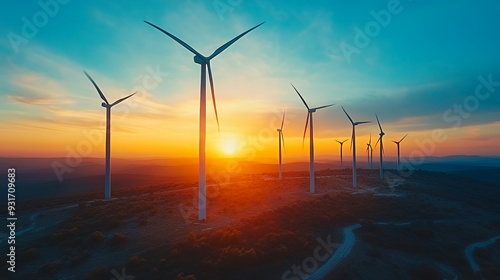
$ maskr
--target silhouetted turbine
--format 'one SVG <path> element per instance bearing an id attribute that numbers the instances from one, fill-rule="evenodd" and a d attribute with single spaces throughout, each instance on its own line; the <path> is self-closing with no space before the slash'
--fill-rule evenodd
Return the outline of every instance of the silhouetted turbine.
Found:
<path id="1" fill-rule="evenodd" d="M 380 179 L 383 179 L 384 177 L 383 158 L 384 149 L 383 148 L 383 137 L 385 134 L 382 129 L 380 122 L 377 115 L 376 116 L 376 117 L 380 131 L 379 136 L 379 138 L 376 143 L 375 148 L 380 141 Z"/>
<path id="2" fill-rule="evenodd" d="M 393 141 L 397 146 L 397 170 L 400 170 L 400 143 L 409 135 L 407 134 L 402 138 L 400 139 L 402 140 L 396 141 L 393 140 Z"/>
<path id="3" fill-rule="evenodd" d="M 110 171 L 110 137 L 111 115 L 111 108 L 134 95 L 136 92 L 120 99 L 111 104 L 109 103 L 104 95 L 97 85 L 87 72 L 84 71 L 85 74 L 95 87 L 101 98 L 104 102 L 101 105 L 106 108 L 106 155 L 105 178 L 105 200 L 109 200 L 111 197 L 111 192 Z"/>
<path id="4" fill-rule="evenodd" d="M 348 118 L 352 125 L 351 147 L 351 148 L 353 152 L 353 188 L 357 188 L 357 181 L 356 162 L 356 147 L 355 136 L 356 138 L 355 131 L 355 127 L 358 125 L 363 124 L 370 123 L 370 121 L 354 122 L 352 119 L 343 107 L 342 108 L 342 109 Z"/>
<path id="5" fill-rule="evenodd" d="M 251 31 L 263 24 L 264 22 L 242 33 L 217 49 L 210 56 L 206 57 L 201 54 L 186 43 L 170 33 L 149 22 L 145 21 L 147 23 L 165 34 L 194 54 L 194 62 L 201 65 L 200 105 L 199 137 L 199 178 L 198 207 L 199 212 L 198 219 L 201 220 L 206 220 L 206 156 L 205 152 L 206 138 L 206 71 L 208 67 L 209 78 L 211 90 L 214 109 L 219 132 L 220 133 L 219 123 L 215 100 L 215 96 L 212 73 L 210 64 L 210 60 L 214 58 L 242 37 Z"/>
<path id="6" fill-rule="evenodd" d="M 308 111 L 303 137 L 303 144 L 304 146 L 305 135 L 307 130 L 308 124 L 309 122 L 310 126 L 310 193 L 314 193 L 315 191 L 315 185 L 314 164 L 314 150 L 313 127 L 313 113 L 317 110 L 329 107 L 334 105 L 335 104 L 331 104 L 318 107 L 314 108 L 309 108 L 309 107 L 306 102 L 295 87 L 294 87 L 292 83 L 292 86 L 297 93 L 304 104 Z"/>
<path id="7" fill-rule="evenodd" d="M 278 137 L 279 135 L 278 143 L 279 141 L 279 178 L 281 181 L 282 177 L 282 150 L 281 148 L 283 143 L 283 150 L 285 147 L 285 145 L 283 133 L 283 128 L 285 117 L 285 112 L 283 112 L 283 116 L 281 126 L 277 130 L 279 134 Z"/>
<path id="8" fill-rule="evenodd" d="M 340 144 L 340 164 L 342 169 L 343 166 L 343 143 L 347 141 L 349 139 L 347 139 L 343 141 L 334 140 Z"/>
<path id="9" fill-rule="evenodd" d="M 372 169 L 373 159 L 373 149 L 371 145 L 371 132 L 370 135 L 369 142 L 367 144 L 367 149 L 366 149 L 368 157 L 368 165 L 370 170 Z"/>

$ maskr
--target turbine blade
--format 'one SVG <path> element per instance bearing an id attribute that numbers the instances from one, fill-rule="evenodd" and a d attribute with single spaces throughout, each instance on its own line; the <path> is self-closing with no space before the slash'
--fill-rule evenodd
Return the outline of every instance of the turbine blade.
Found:
<path id="1" fill-rule="evenodd" d="M 378 118 L 377 114 L 376 113 L 376 117 L 378 125 L 380 129 L 380 132 L 383 132 L 381 125 Z"/>
<path id="2" fill-rule="evenodd" d="M 97 85 L 94 81 L 86 71 L 83 71 L 88 78 L 92 83 L 98 92 L 101 98 L 105 103 L 109 105 L 109 103 L 104 95 Z"/>
<path id="3" fill-rule="evenodd" d="M 346 140 L 342 141 L 343 144 L 345 142 L 349 139 L 344 139 Z"/>
<path id="4" fill-rule="evenodd" d="M 309 119 L 309 114 L 310 114 L 308 111 L 307 115 L 305 127 L 303 135 L 303 145 L 304 147 L 305 135 L 307 130 Z"/>
<path id="5" fill-rule="evenodd" d="M 352 151 L 353 145 L 353 141 L 355 136 L 354 133 L 354 126 L 353 126 L 351 138 L 350 145 L 350 151 Z"/>
<path id="6" fill-rule="evenodd" d="M 407 133 L 399 142 L 402 142 L 408 135 Z"/>
<path id="7" fill-rule="evenodd" d="M 157 29 L 165 34 L 174 40 L 187 49 L 194 54 L 201 57 L 205 57 L 202 55 L 193 48 L 183 41 L 172 34 L 153 24 L 147 21 L 143 21 L 146 23 Z"/>
<path id="8" fill-rule="evenodd" d="M 283 128 L 285 117 L 285 112 L 284 110 L 283 115 L 282 122 L 280 128 L 281 131 Z"/>
<path id="9" fill-rule="evenodd" d="M 371 134 L 370 132 L 369 144 L 371 145 Z"/>
<path id="10" fill-rule="evenodd" d="M 322 106 L 314 108 L 312 109 L 317 110 L 333 106 L 334 105 L 336 104 L 330 104 L 328 105 Z"/>
<path id="11" fill-rule="evenodd" d="M 137 93 L 138 92 L 134 92 L 134 93 L 120 99 L 119 99 L 110 105 L 112 108 L 115 105 L 120 103 L 129 98 Z"/>
<path id="12" fill-rule="evenodd" d="M 343 107 L 342 105 L 341 107 L 342 109 L 352 124 L 354 125 L 354 123 L 352 119 L 348 114 L 344 108 Z"/>
<path id="13" fill-rule="evenodd" d="M 211 59 L 213 58 L 222 52 L 227 48 L 238 40 L 245 35 L 251 31 L 255 29 L 261 25 L 265 23 L 263 22 L 244 32 L 228 42 L 217 49 L 216 49 L 212 55 L 210 55 L 209 59 Z"/>
<path id="14" fill-rule="evenodd" d="M 284 135 L 282 131 L 280 133 L 281 137 L 280 135 L 282 141 L 283 149 L 284 150 L 285 150 L 285 146 Z"/>
<path id="15" fill-rule="evenodd" d="M 375 146 L 373 147 L 376 148 L 381 139 L 380 136 L 377 141 Z"/>
<path id="16" fill-rule="evenodd" d="M 361 122 L 356 122 L 356 125 L 362 124 L 371 123 L 371 121 L 365 121 Z"/>
<path id="17" fill-rule="evenodd" d="M 217 124 L 219 135 L 220 133 L 220 129 L 218 115 L 216 104 L 215 93 L 214 89 L 213 78 L 211 69 L 210 62 L 207 63 L 208 69 L 209 79 L 211 91 L 212 98 Z"/>
<path id="18" fill-rule="evenodd" d="M 291 84 L 292 86 L 295 90 L 304 104 L 309 111 L 309 107 L 304 99 L 299 92 L 294 86 L 295 85 Z"/>
<path id="19" fill-rule="evenodd" d="M 336 140 L 335 141 L 342 145 L 343 142 Z"/>

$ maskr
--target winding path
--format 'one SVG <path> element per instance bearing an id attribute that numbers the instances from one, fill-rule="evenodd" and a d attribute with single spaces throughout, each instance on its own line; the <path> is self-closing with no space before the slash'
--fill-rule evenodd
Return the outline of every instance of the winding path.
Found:
<path id="1" fill-rule="evenodd" d="M 473 254 L 475 249 L 477 248 L 481 248 L 486 247 L 494 243 L 498 240 L 500 240 L 500 236 L 497 236 L 487 240 L 479 242 L 473 243 L 467 246 L 465 250 L 465 255 L 468 261 L 470 266 L 474 272 L 474 273 L 478 273 L 480 272 L 480 268 L 478 264 L 476 262 Z"/>
<path id="2" fill-rule="evenodd" d="M 355 242 L 355 236 L 353 231 L 361 227 L 360 223 L 343 228 L 344 239 L 342 243 L 338 248 L 330 259 L 321 267 L 313 273 L 304 279 L 322 279 L 338 265 L 340 261 L 349 255 L 353 246 Z"/>
<path id="3" fill-rule="evenodd" d="M 50 212 L 64 210 L 71 208 L 77 207 L 79 205 L 77 204 L 74 204 L 66 206 L 52 209 L 50 209 L 31 214 L 28 219 L 32 222 L 29 226 L 19 230 L 16 230 L 16 237 L 17 237 L 33 230 L 36 228 L 36 219 L 42 215 Z M 0 240 L 0 243 L 2 243 L 8 239 L 8 236 Z"/>

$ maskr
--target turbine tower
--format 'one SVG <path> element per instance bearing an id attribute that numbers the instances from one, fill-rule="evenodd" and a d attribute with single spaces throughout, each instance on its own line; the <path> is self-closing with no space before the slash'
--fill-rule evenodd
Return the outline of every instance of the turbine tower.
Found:
<path id="1" fill-rule="evenodd" d="M 373 161 L 373 147 L 371 145 L 371 132 L 370 135 L 369 142 L 367 144 L 367 150 L 366 148 L 368 159 L 368 165 L 370 170 L 372 169 Z"/>
<path id="2" fill-rule="evenodd" d="M 402 140 L 396 141 L 393 140 L 393 141 L 397 146 L 397 169 L 399 172 L 400 168 L 400 143 L 409 135 L 407 134 L 402 138 L 400 139 Z"/>
<path id="3" fill-rule="evenodd" d="M 383 136 L 385 135 L 384 131 L 383 131 L 379 120 L 377 115 L 376 113 L 376 117 L 380 131 L 379 136 L 379 138 L 376 143 L 376 144 L 375 148 L 380 141 L 380 179 L 383 179 L 384 177 L 383 158 L 384 149 L 383 148 Z"/>
<path id="4" fill-rule="evenodd" d="M 310 185 L 310 193 L 315 193 L 314 162 L 314 150 L 313 127 L 313 113 L 317 110 L 329 107 L 334 105 L 335 104 L 331 104 L 318 107 L 312 108 L 309 107 L 306 102 L 295 87 L 294 87 L 292 83 L 292 86 L 297 93 L 304 104 L 308 111 L 303 137 L 303 145 L 304 143 L 305 135 L 307 130 L 308 124 L 309 122 L 310 130 Z"/>
<path id="5" fill-rule="evenodd" d="M 342 169 L 343 166 L 343 143 L 347 141 L 349 139 L 347 139 L 343 141 L 334 140 L 340 144 L 340 163 Z"/>
<path id="6" fill-rule="evenodd" d="M 194 62 L 201 65 L 200 101 L 199 132 L 199 181 L 198 204 L 198 220 L 206 220 L 206 156 L 205 152 L 206 138 L 206 72 L 208 67 L 208 73 L 215 115 L 219 131 L 220 132 L 217 110 L 216 108 L 215 95 L 210 61 L 242 37 L 251 31 L 263 24 L 263 22 L 239 35 L 214 51 L 210 56 L 206 57 L 201 54 L 186 43 L 170 33 L 149 22 L 145 21 L 148 24 L 162 32 L 194 54 Z"/>
<path id="7" fill-rule="evenodd" d="M 357 183 L 356 164 L 356 151 L 355 132 L 355 127 L 358 125 L 363 124 L 370 123 L 370 121 L 354 122 L 352 119 L 343 107 L 342 108 L 342 109 L 348 118 L 352 125 L 352 127 L 351 148 L 353 152 L 353 188 L 357 188 Z"/>
<path id="8" fill-rule="evenodd" d="M 283 116 L 282 121 L 280 128 L 277 129 L 279 136 L 278 142 L 279 146 L 279 178 L 281 181 L 282 177 L 282 150 L 281 148 L 283 143 L 283 150 L 285 147 L 283 132 L 283 128 L 285 117 L 285 112 L 283 112 Z"/>
<path id="9" fill-rule="evenodd" d="M 111 108 L 134 95 L 136 92 L 127 96 L 117 100 L 111 104 L 109 103 L 104 95 L 97 85 L 87 72 L 84 71 L 84 73 L 92 83 L 96 89 L 99 94 L 101 98 L 104 102 L 102 103 L 102 107 L 106 108 L 106 148 L 105 171 L 105 200 L 109 200 L 111 197 L 111 192 L 110 169 L 110 137 L 111 115 Z"/>

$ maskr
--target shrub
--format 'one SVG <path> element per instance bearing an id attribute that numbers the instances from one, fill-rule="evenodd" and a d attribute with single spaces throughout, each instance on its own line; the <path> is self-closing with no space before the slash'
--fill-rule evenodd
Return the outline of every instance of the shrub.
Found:
<path id="1" fill-rule="evenodd" d="M 108 266 L 104 266 L 102 265 L 96 267 L 86 275 L 83 279 L 86 280 L 109 279 L 110 279 L 110 270 Z"/>
<path id="2" fill-rule="evenodd" d="M 91 234 L 91 240 L 95 242 L 99 242 L 103 240 L 104 238 L 104 237 L 103 233 L 99 231 L 96 231 Z"/>
<path id="3" fill-rule="evenodd" d="M 38 248 L 30 248 L 25 251 L 23 255 L 23 260 L 26 261 L 31 261 L 38 258 L 39 256 L 39 252 Z"/>
<path id="4" fill-rule="evenodd" d="M 417 279 L 436 280 L 441 280 L 441 274 L 434 268 L 428 264 L 421 263 L 421 264 L 412 270 L 411 273 L 413 279 Z"/>
<path id="5" fill-rule="evenodd" d="M 125 234 L 121 233 L 115 233 L 111 240 L 111 245 L 115 247 L 118 247 L 124 245 L 128 239 L 128 238 Z"/>
<path id="6" fill-rule="evenodd" d="M 42 266 L 38 269 L 39 273 L 45 275 L 53 275 L 57 273 L 61 268 L 62 270 L 63 264 L 60 262 L 50 262 L 52 263 L 48 263 Z"/>
<path id="7" fill-rule="evenodd" d="M 138 268 L 144 265 L 146 262 L 144 258 L 140 258 L 137 256 L 132 256 L 129 260 L 127 266 L 127 267 L 134 268 Z"/>
<path id="8" fill-rule="evenodd" d="M 181 273 L 177 275 L 176 280 L 197 280 L 195 276 L 193 275 L 186 275 L 183 273 Z"/>

